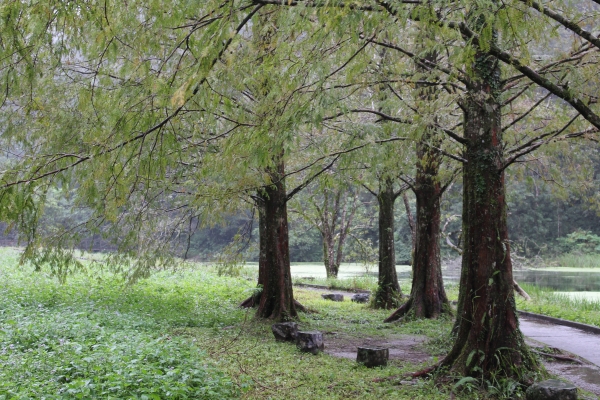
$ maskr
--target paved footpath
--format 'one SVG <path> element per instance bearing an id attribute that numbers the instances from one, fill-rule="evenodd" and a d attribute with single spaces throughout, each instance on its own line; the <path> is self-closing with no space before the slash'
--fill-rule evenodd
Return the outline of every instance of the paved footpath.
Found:
<path id="1" fill-rule="evenodd" d="M 557 324 L 521 314 L 519 318 L 521 331 L 528 338 L 568 352 L 578 356 L 594 364 L 592 365 L 580 365 L 571 363 L 544 361 L 547 370 L 552 374 L 557 375 L 572 382 L 578 387 L 600 397 L 600 336 L 596 327 L 588 331 L 574 327 Z M 584 396 L 579 398 L 591 399 L 599 397 Z"/>
<path id="2" fill-rule="evenodd" d="M 600 335 L 586 332 L 576 328 L 553 324 L 547 322 L 522 316 L 519 318 L 521 330 L 525 336 L 556 348 L 562 349 L 579 356 L 593 363 L 600 367 Z"/>

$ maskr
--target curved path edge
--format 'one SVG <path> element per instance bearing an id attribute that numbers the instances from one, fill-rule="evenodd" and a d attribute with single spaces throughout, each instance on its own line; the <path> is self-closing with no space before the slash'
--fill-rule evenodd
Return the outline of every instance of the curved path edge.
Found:
<path id="1" fill-rule="evenodd" d="M 571 321 L 530 312 L 518 310 L 519 315 L 531 319 L 535 319 L 552 323 L 557 325 L 561 325 L 570 327 L 578 329 L 587 332 L 587 333 L 598 334 L 600 335 L 600 327 L 582 323 Z"/>

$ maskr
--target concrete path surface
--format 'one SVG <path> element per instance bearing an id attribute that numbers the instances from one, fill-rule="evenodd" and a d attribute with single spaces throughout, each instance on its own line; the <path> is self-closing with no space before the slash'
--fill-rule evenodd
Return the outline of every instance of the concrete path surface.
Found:
<path id="1" fill-rule="evenodd" d="M 592 363 L 582 365 L 566 362 L 555 362 L 551 360 L 545 360 L 544 364 L 548 372 L 561 377 L 570 381 L 580 388 L 600 397 L 600 334 L 587 331 L 570 326 L 566 326 L 522 315 L 519 318 L 521 330 L 528 340 L 529 344 L 534 345 L 530 340 L 560 349 L 582 358 Z M 599 398 L 586 396 L 579 398 L 586 399 Z"/>
<path id="2" fill-rule="evenodd" d="M 553 324 L 546 322 L 521 316 L 519 319 L 522 333 L 526 336 L 532 339 L 569 352 L 579 356 L 589 361 L 600 367 L 600 335 L 589 333 L 579 329 L 567 326 Z"/>

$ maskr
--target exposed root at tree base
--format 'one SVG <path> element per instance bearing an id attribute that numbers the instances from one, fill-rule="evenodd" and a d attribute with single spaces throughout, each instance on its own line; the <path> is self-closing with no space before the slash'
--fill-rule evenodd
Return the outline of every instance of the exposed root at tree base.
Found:
<path id="1" fill-rule="evenodd" d="M 408 313 L 412 305 L 412 299 L 411 297 L 408 301 L 401 306 L 387 318 L 382 322 L 386 323 L 389 323 L 398 320 Z"/>
<path id="2" fill-rule="evenodd" d="M 436 369 L 440 368 L 443 364 L 444 360 L 441 361 L 431 366 L 419 371 L 409 374 L 412 378 L 416 378 L 425 377 L 432 374 Z"/>
<path id="3" fill-rule="evenodd" d="M 258 306 L 260 300 L 260 296 L 250 296 L 250 297 L 241 302 L 239 305 L 240 308 L 253 308 Z M 301 312 L 308 313 L 317 313 L 317 311 L 315 310 L 310 309 L 306 307 L 296 300 L 294 300 L 294 304 L 296 308 L 296 310 Z"/>
<path id="4" fill-rule="evenodd" d="M 252 308 L 258 306 L 258 303 L 259 297 L 253 295 L 241 302 L 239 305 L 240 308 Z"/>
<path id="5" fill-rule="evenodd" d="M 417 313 L 417 308 L 414 301 L 413 297 L 410 297 L 409 300 L 402 305 L 387 318 L 382 322 L 386 323 L 390 323 L 399 320 L 412 312 L 414 314 L 414 318 L 419 319 L 436 319 L 442 315 L 446 314 L 451 315 L 453 314 L 450 305 L 447 301 L 441 301 L 441 311 L 439 310 L 432 312 L 426 310 L 424 306 L 419 307 L 419 311 Z M 423 304 L 424 302 L 420 303 Z"/>
<path id="6" fill-rule="evenodd" d="M 532 352 L 539 355 L 561 361 L 566 361 L 576 363 L 582 365 L 586 364 L 575 358 L 559 355 L 542 352 L 535 350 L 531 349 Z"/>
<path id="7" fill-rule="evenodd" d="M 310 309 L 306 307 L 296 300 L 294 300 L 294 304 L 297 310 L 298 311 L 306 313 L 317 313 L 317 311 L 315 310 Z"/>

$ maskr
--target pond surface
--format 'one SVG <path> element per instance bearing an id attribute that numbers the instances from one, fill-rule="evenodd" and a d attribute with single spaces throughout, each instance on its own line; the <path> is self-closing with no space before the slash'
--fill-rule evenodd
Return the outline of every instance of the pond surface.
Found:
<path id="1" fill-rule="evenodd" d="M 562 292 L 600 292 L 600 269 L 578 268 L 546 268 L 542 269 L 523 269 L 514 271 L 514 276 L 518 283 L 526 283 L 537 286 L 550 288 Z M 377 266 L 366 267 L 361 264 L 344 263 L 340 268 L 339 278 L 344 279 L 368 276 L 377 276 Z M 292 276 L 326 278 L 324 264 L 310 263 L 293 263 L 291 267 Z M 397 265 L 398 280 L 411 279 L 411 267 L 407 265 Z M 458 282 L 460 275 L 460 270 L 443 270 L 444 282 Z"/>
<path id="2" fill-rule="evenodd" d="M 527 283 L 535 286 L 551 288 L 556 291 L 567 292 L 593 292 L 600 291 L 600 270 L 596 269 L 583 269 L 579 270 L 569 269 L 525 269 L 521 270 L 513 270 L 514 279 L 519 283 Z M 450 273 L 444 273 L 444 281 L 458 282 L 459 276 L 457 270 Z"/>

